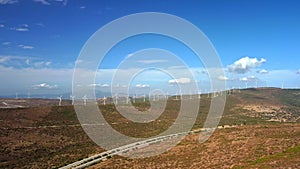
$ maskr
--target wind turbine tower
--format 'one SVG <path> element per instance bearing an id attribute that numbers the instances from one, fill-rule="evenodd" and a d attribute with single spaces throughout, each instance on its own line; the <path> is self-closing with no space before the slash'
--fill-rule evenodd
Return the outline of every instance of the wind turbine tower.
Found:
<path id="1" fill-rule="evenodd" d="M 115 97 L 115 104 L 118 105 L 118 94 L 116 94 Z"/>
<path id="2" fill-rule="evenodd" d="M 106 97 L 104 95 L 103 100 L 103 105 L 106 105 Z"/>
<path id="3" fill-rule="evenodd" d="M 84 105 L 88 104 L 87 103 L 87 96 L 85 94 L 83 98 Z"/>
<path id="4" fill-rule="evenodd" d="M 60 96 L 58 97 L 59 101 L 59 105 L 57 106 L 61 106 L 62 100 L 62 96 Z"/>
<path id="5" fill-rule="evenodd" d="M 75 96 L 71 95 L 70 94 L 71 102 L 72 100 L 71 104 L 74 105 Z"/>

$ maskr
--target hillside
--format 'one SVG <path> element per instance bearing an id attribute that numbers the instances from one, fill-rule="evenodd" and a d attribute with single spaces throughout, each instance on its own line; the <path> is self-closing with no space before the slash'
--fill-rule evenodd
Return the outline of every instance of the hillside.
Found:
<path id="1" fill-rule="evenodd" d="M 207 167 L 218 168 L 222 167 L 253 168 L 268 166 L 297 168 L 300 163 L 299 153 L 300 139 L 300 90 L 283 90 L 275 88 L 261 88 L 259 89 L 231 90 L 228 95 L 225 110 L 219 125 L 244 125 L 234 128 L 217 130 L 209 140 L 203 144 L 197 143 L 197 135 L 188 136 L 183 142 L 169 151 L 157 157 L 133 160 L 120 157 L 115 157 L 97 165 L 97 167 L 106 168 L 149 168 L 164 168 L 169 167 L 176 168 L 188 168 Z M 104 151 L 93 143 L 83 131 L 79 124 L 74 110 L 69 101 L 64 101 L 62 106 L 57 106 L 57 100 L 29 99 L 16 100 L 12 99 L 1 99 L 3 106 L 0 110 L 0 168 L 42 168 L 59 167 L 99 152 Z M 170 98 L 164 113 L 160 118 L 149 125 L 130 123 L 116 111 L 113 104 L 100 105 L 100 109 L 107 120 L 117 131 L 139 137 L 145 137 L 157 134 L 168 128 L 173 123 L 181 101 Z M 210 105 L 210 98 L 202 94 L 198 116 L 194 128 L 202 127 Z M 139 110 L 145 110 L 150 106 L 148 102 L 137 101 L 135 105 Z M 3 102 L 13 105 L 21 105 L 23 108 L 7 107 Z M 147 132 L 136 133 L 135 127 Z"/>

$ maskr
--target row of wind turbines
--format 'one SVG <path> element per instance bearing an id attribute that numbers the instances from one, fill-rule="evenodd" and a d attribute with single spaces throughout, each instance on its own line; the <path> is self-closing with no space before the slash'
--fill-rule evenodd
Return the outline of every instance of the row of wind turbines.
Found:
<path id="1" fill-rule="evenodd" d="M 167 95 L 152 94 L 154 95 L 148 94 L 150 95 L 143 94 L 141 95 L 135 94 L 131 96 L 124 96 L 117 94 L 114 95 L 110 97 L 103 96 L 103 97 L 98 99 L 102 105 L 105 105 L 110 101 L 117 105 L 120 104 L 129 104 L 130 102 L 135 103 L 139 101 L 140 102 L 153 101 L 159 101 L 171 99 L 172 100 L 183 100 L 183 99 L 187 100 L 191 100 L 196 98 L 200 99 L 202 94 L 206 94 L 208 99 L 209 98 L 213 98 L 225 94 L 225 91 L 217 91 L 213 92 L 195 94 L 191 94 L 193 93 L 183 95 L 182 93 L 177 92 L 177 93 L 173 95 L 165 94 Z M 92 100 L 92 98 L 89 99 L 86 94 L 85 96 L 80 99 L 77 100 L 82 100 L 81 104 L 86 105 L 87 105 L 88 100 Z M 70 96 L 71 104 L 74 105 L 75 103 L 75 96 L 71 95 Z M 59 99 L 58 106 L 62 106 L 62 96 L 57 97 L 58 101 Z M 76 102 L 76 104 L 80 104 L 80 102 Z"/>

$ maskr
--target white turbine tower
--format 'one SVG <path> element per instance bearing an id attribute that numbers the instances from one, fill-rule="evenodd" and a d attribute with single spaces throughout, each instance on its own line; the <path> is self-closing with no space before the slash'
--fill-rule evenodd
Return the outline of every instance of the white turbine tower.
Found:
<path id="1" fill-rule="evenodd" d="M 71 103 L 73 106 L 74 104 L 75 100 L 74 102 L 75 99 L 75 96 L 71 95 L 70 94 L 70 98 L 72 102 Z"/>
<path id="2" fill-rule="evenodd" d="M 106 105 L 106 98 L 104 94 L 103 101 L 103 105 Z"/>
<path id="3" fill-rule="evenodd" d="M 216 96 L 216 91 L 213 91 L 213 98 L 217 97 Z"/>
<path id="4" fill-rule="evenodd" d="M 147 101 L 146 100 L 146 95 L 144 93 L 143 98 L 143 102 Z"/>
<path id="5" fill-rule="evenodd" d="M 82 97 L 84 105 L 88 104 L 87 103 L 87 96 L 85 94 L 83 98 Z"/>
<path id="6" fill-rule="evenodd" d="M 116 92 L 115 97 L 115 104 L 118 105 L 118 94 Z"/>
<path id="7" fill-rule="evenodd" d="M 258 88 L 258 80 L 256 78 L 256 88 Z"/>
<path id="8" fill-rule="evenodd" d="M 59 103 L 58 106 L 61 106 L 62 100 L 62 96 L 60 96 L 56 98 L 59 99 Z"/>
<path id="9" fill-rule="evenodd" d="M 129 95 L 128 93 L 126 100 L 126 104 L 129 104 Z"/>
<path id="10" fill-rule="evenodd" d="M 132 101 L 134 104 L 136 100 L 135 96 L 136 98 L 136 94 L 135 94 L 131 97 L 133 97 L 132 100 Z"/>

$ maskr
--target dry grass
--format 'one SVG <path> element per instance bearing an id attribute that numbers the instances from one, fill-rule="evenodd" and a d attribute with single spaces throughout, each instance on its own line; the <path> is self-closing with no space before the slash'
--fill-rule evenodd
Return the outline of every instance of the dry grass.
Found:
<path id="1" fill-rule="evenodd" d="M 227 97 L 227 101 L 224 113 L 219 125 L 247 124 L 243 127 L 217 130 L 208 141 L 202 144 L 197 141 L 198 135 L 189 136 L 174 148 L 158 156 L 141 159 L 128 159 L 120 157 L 115 157 L 92 167 L 109 168 L 289 168 L 299 168 L 300 160 L 299 146 L 300 142 L 300 94 L 300 90 L 256 89 L 250 89 L 239 92 L 235 91 Z M 80 126 L 72 106 L 56 107 L 57 100 L 30 99 L 32 100 L 9 100 L 9 104 L 28 104 L 29 108 L 0 109 L 0 168 L 56 168 L 103 151 L 89 139 Z M 166 110 L 158 119 L 148 124 L 142 124 L 132 123 L 120 115 L 112 104 L 99 107 L 106 119 L 115 129 L 128 135 L 139 137 L 146 137 L 155 135 L 165 130 L 174 122 L 181 101 L 169 100 Z M 204 96 L 201 99 L 199 113 L 194 128 L 202 127 L 207 115 L 210 104 L 210 99 Z M 296 122 L 290 123 L 269 122 L 261 116 L 256 115 L 265 113 L 272 114 L 286 115 L 290 114 Z M 137 102 L 134 106 L 142 111 L 149 109 L 149 104 Z M 264 106 L 264 112 L 260 112 L 259 106 Z M 146 132 L 136 132 L 136 127 Z M 251 105 L 250 110 L 243 105 Z M 64 105 L 71 104 L 65 100 Z"/>
<path id="2" fill-rule="evenodd" d="M 160 155 L 142 159 L 129 159 L 121 157 L 115 157 L 109 160 L 89 168 L 155 168 L 237 168 L 289 168 L 300 168 L 300 153 L 299 149 L 300 143 L 300 125 L 284 124 L 281 125 L 262 125 L 246 126 L 235 128 L 218 130 L 203 144 L 198 143 L 198 139 L 199 135 L 195 134 L 187 137 L 180 144 L 168 151 Z"/>

